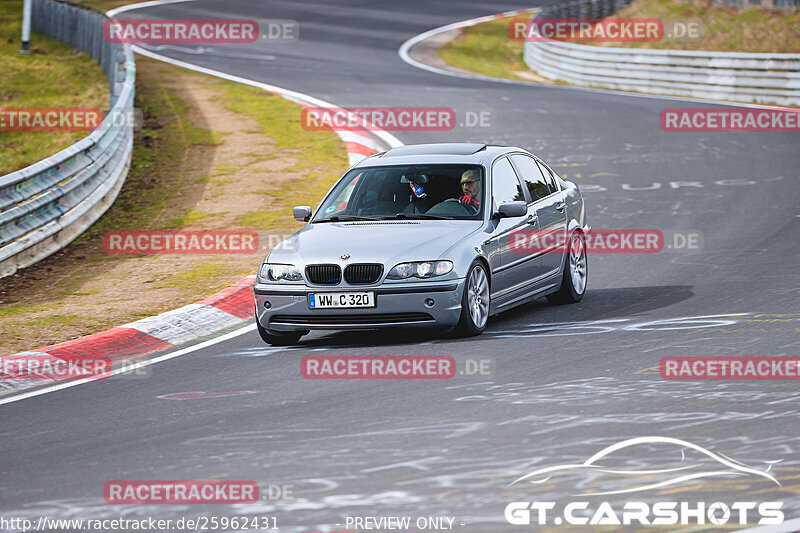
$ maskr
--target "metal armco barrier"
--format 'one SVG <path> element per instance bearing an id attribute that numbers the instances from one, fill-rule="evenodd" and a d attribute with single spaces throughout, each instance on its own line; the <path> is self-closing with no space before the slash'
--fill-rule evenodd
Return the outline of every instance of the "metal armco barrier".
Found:
<path id="1" fill-rule="evenodd" d="M 103 26 L 107 19 L 102 13 L 55 0 L 34 0 L 32 22 L 34 31 L 60 41 L 91 56 L 101 65 L 109 80 L 110 109 L 100 127 L 85 138 L 65 149 L 24 169 L 0 177 L 0 277 L 7 276 L 19 269 L 29 266 L 63 248 L 95 222 L 113 203 L 127 175 L 133 146 L 133 108 L 135 76 L 134 57 L 129 45 L 106 42 L 103 36 Z"/>
<path id="2" fill-rule="evenodd" d="M 737 53 L 702 51 L 639 49 L 594 46 L 560 42 L 525 42 L 524 59 L 529 67 L 543 77 L 583 85 L 590 85 L 649 93 L 677 95 L 760 103 L 800 104 L 800 54 Z M 593 18 L 609 16 L 627 2 L 604 0 L 571 1 L 545 8 L 537 14 L 536 18 Z"/>

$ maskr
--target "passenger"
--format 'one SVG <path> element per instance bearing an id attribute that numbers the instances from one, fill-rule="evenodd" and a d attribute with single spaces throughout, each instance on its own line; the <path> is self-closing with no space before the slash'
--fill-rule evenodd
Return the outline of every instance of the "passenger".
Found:
<path id="1" fill-rule="evenodd" d="M 459 202 L 463 205 L 473 214 L 477 214 L 480 210 L 481 190 L 481 178 L 478 170 L 474 169 L 468 169 L 462 174 L 460 183 L 462 188 L 463 195 L 459 198 Z"/>

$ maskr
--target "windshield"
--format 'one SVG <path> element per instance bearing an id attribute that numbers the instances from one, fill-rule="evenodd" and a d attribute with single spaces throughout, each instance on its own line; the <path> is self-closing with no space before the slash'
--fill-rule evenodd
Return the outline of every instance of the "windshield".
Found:
<path id="1" fill-rule="evenodd" d="M 353 169 L 344 176 L 328 196 L 313 220 L 314 223 L 348 220 L 384 220 L 388 218 L 406 218 L 472 220 L 481 219 L 483 215 L 485 191 L 484 169 L 478 165 L 416 165 L 409 166 L 375 167 Z"/>

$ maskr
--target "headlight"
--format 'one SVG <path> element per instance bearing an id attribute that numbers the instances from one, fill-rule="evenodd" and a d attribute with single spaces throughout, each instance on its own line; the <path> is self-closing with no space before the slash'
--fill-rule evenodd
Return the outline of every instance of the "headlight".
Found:
<path id="1" fill-rule="evenodd" d="M 387 279 L 406 279 L 411 277 L 428 278 L 444 275 L 452 271 L 454 264 L 450 261 L 445 260 L 443 261 L 433 261 L 417 262 L 401 263 L 392 268 L 387 275 Z"/>
<path id="2" fill-rule="evenodd" d="M 270 264 L 266 263 L 261 265 L 259 276 L 263 279 L 271 281 L 302 281 L 303 279 L 302 275 L 299 269 L 293 265 L 279 264 Z"/>

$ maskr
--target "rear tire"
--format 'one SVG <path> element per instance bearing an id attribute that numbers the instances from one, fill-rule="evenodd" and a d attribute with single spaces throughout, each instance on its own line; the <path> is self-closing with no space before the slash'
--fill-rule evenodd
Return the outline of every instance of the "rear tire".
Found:
<path id="1" fill-rule="evenodd" d="M 474 261 L 470 267 L 466 278 L 462 295 L 460 320 L 455 330 L 456 336 L 478 336 L 485 330 L 489 315 L 490 303 L 489 279 L 484 265 L 479 261 Z"/>
<path id="2" fill-rule="evenodd" d="M 576 232 L 571 236 L 565 264 L 560 291 L 547 296 L 548 302 L 552 304 L 565 304 L 576 303 L 582 300 L 586 290 L 588 279 L 588 266 L 585 243 L 581 234 Z"/>
<path id="3" fill-rule="evenodd" d="M 256 317 L 256 323 L 258 332 L 262 340 L 266 343 L 275 346 L 288 346 L 296 344 L 302 336 L 308 333 L 308 331 L 300 331 L 281 333 L 271 332 L 261 326 L 260 323 Z"/>

